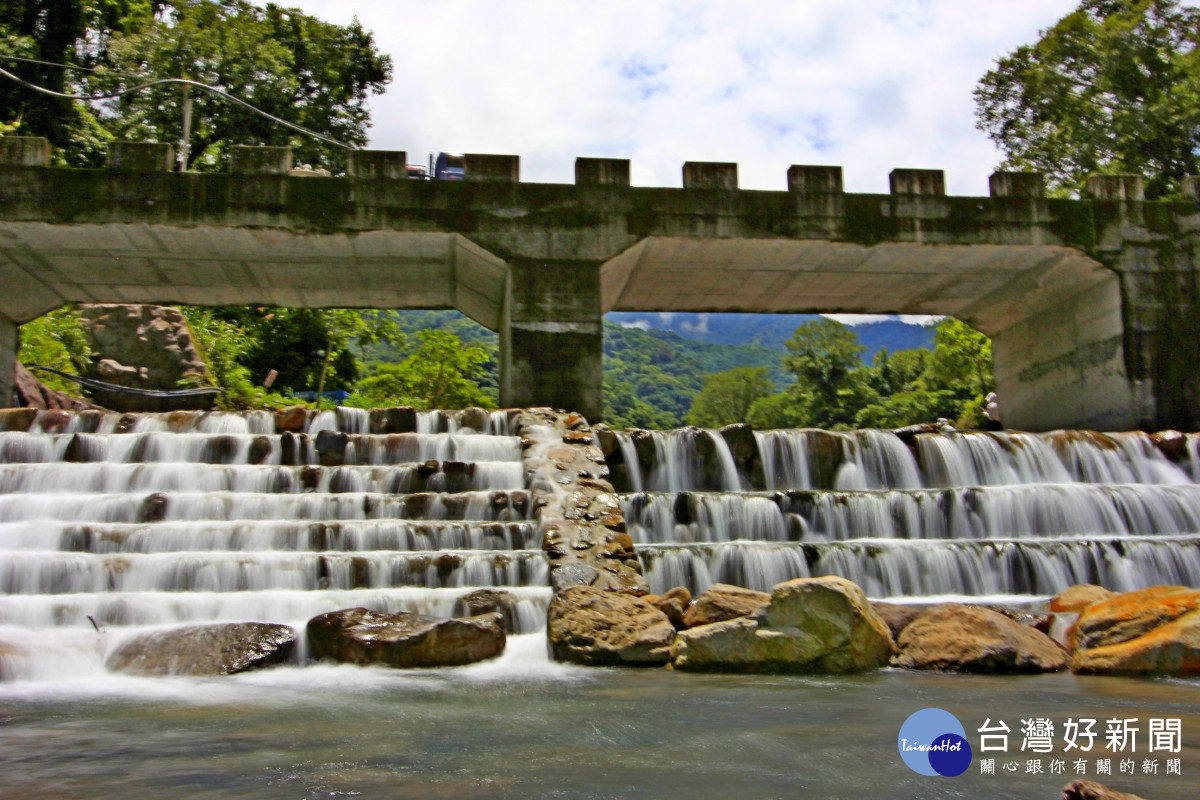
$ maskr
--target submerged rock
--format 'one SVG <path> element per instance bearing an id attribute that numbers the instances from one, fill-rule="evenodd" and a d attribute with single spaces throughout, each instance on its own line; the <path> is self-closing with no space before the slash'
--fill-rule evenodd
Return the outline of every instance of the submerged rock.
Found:
<path id="1" fill-rule="evenodd" d="M 1200 591 L 1177 586 L 1160 586 L 1115 596 L 1085 608 L 1067 636 L 1073 650 L 1072 669 L 1080 673 L 1189 676 L 1200 675 Z"/>
<path id="2" fill-rule="evenodd" d="M 519 600 L 507 591 L 485 588 L 473 591 L 457 599 L 451 614 L 455 618 L 468 618 L 490 613 L 498 613 L 502 615 L 505 631 L 518 631 Z"/>
<path id="3" fill-rule="evenodd" d="M 670 659 L 670 647 L 676 636 L 675 628 L 665 614 L 643 599 L 628 593 L 602 591 L 586 586 L 575 585 L 557 592 L 549 605 L 547 631 L 552 656 L 557 660 L 596 666 L 656 666 L 665 664 Z"/>
<path id="4" fill-rule="evenodd" d="M 870 606 L 864 593 L 856 584 L 838 577 L 827 576 L 820 578 L 801 578 L 779 584 L 772 591 L 769 604 L 757 611 L 754 615 L 689 629 L 680 633 L 673 648 L 673 663 L 677 669 L 701 671 L 809 673 L 844 673 L 864 671 L 886 666 L 895 649 L 887 625 Z"/>
<path id="5" fill-rule="evenodd" d="M 421 668 L 464 665 L 498 656 L 504 651 L 506 640 L 502 614 L 492 613 L 461 619 L 444 619 L 403 612 L 388 614 L 361 608 L 353 608 L 326 613 L 309 620 L 306 627 L 311 654 L 314 659 L 362 665 L 381 665 L 402 668 Z"/>
<path id="6" fill-rule="evenodd" d="M 900 652 L 892 662 L 895 666 L 911 669 L 989 673 L 1058 671 L 1066 668 L 1070 658 L 1067 650 L 1034 627 L 1021 624 L 1008 616 L 990 609 L 948 603 L 929 608 L 908 625 L 896 640 Z"/>
<path id="7" fill-rule="evenodd" d="M 187 627 L 137 636 L 121 644 L 107 657 L 106 666 L 110 671 L 146 676 L 179 675 L 197 676 L 234 674 L 285 662 L 292 656 L 296 641 L 296 631 L 288 626 L 264 623 L 230 623 Z"/>
<path id="8" fill-rule="evenodd" d="M 748 616 L 756 612 L 770 601 L 771 595 L 766 593 L 726 584 L 717 583 L 710 586 L 694 600 L 683 616 L 683 627 L 691 628 Z"/>

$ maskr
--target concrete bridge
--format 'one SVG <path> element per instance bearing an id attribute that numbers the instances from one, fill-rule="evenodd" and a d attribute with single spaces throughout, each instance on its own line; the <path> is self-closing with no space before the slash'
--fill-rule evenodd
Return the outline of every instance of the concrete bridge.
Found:
<path id="1" fill-rule="evenodd" d="M 992 337 L 1006 425 L 1017 428 L 1200 428 L 1197 180 L 1188 179 L 1185 202 L 1146 202 L 1137 176 L 1095 176 L 1081 201 L 1045 198 L 1041 175 L 996 172 L 986 197 L 946 197 L 941 171 L 897 169 L 887 195 L 845 194 L 840 167 L 794 166 L 787 171 L 787 191 L 739 191 L 735 164 L 687 162 L 681 188 L 630 187 L 628 160 L 579 158 L 574 185 L 521 183 L 517 156 L 467 155 L 465 182 L 408 181 L 403 151 L 354 151 L 346 178 L 293 175 L 287 148 L 234 148 L 231 174 L 173 173 L 169 144 L 113 143 L 107 170 L 48 168 L 45 140 L 6 137 L 0 148 L 0 352 L 14 352 L 17 325 L 69 301 L 457 309 L 501 335 L 501 403 L 577 409 L 593 420 L 602 418 L 602 316 L 606 311 L 821 312 L 955 315 Z M 10 397 L 12 357 L 0 359 L 0 397 Z"/>

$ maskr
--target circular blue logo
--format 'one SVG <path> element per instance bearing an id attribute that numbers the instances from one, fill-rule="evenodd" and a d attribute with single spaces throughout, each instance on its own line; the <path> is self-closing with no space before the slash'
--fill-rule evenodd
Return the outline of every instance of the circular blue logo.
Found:
<path id="1" fill-rule="evenodd" d="M 922 775 L 952 777 L 960 775 L 969 768 L 973 755 L 970 745 L 965 737 L 965 729 L 955 716 L 939 708 L 925 708 L 910 715 L 901 727 L 898 737 L 898 748 L 904 763 L 915 772 Z"/>

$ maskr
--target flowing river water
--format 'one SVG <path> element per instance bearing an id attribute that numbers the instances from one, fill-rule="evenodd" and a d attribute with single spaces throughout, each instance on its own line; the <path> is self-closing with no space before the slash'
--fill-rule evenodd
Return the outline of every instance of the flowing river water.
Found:
<path id="1" fill-rule="evenodd" d="M 498 411 L 480 431 L 461 428 L 446 414 L 421 414 L 414 434 L 371 434 L 365 414 L 348 409 L 313 417 L 303 434 L 279 434 L 268 415 L 84 416 L 0 437 L 0 798 L 634 797 L 1049 798 L 1076 776 L 1156 799 L 1200 797 L 1200 681 L 1051 676 L 999 677 L 884 671 L 850 678 L 694 675 L 661 670 L 587 669 L 548 661 L 542 628 L 550 591 L 510 417 Z M 1038 601 L 1074 582 L 1097 582 L 1121 590 L 1160 583 L 1200 584 L 1200 462 L 1193 437 L 1169 460 L 1141 434 L 921 434 L 906 441 L 887 433 L 759 432 L 751 458 L 714 433 L 694 430 L 617 435 L 609 462 L 653 589 L 685 584 L 696 593 L 715 580 L 762 588 L 791 577 L 834 573 L 859 581 L 873 598 L 926 603 L 949 597 L 1019 605 Z M 504 592 L 511 637 L 504 657 L 463 668 L 406 672 L 304 663 L 224 678 L 138 678 L 108 673 L 102 664 L 116 642 L 146 630 L 210 621 L 304 622 L 317 613 L 356 605 L 448 615 L 480 587 Z M 957 778 L 923 777 L 902 764 L 895 741 L 907 716 L 929 706 L 958 716 L 976 753 L 970 769 Z M 1094 718 L 1099 735 L 1088 753 L 1065 745 L 1066 722 Z M 1007 752 L 981 752 L 980 727 L 1000 720 L 1010 728 Z M 1022 734 L 1023 721 L 1041 719 L 1055 727 L 1048 752 Z M 1105 746 L 1110 719 L 1138 729 L 1122 751 Z M 1152 749 L 1151 724 L 1179 720 L 1178 741 Z M 335 464 L 322 459 L 326 440 L 345 445 Z"/>

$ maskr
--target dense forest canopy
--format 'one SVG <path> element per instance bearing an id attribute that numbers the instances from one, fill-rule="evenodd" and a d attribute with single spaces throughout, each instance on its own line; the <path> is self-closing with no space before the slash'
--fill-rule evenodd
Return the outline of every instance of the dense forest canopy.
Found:
<path id="1" fill-rule="evenodd" d="M 270 114 L 353 147 L 365 145 L 370 121 L 367 98 L 382 92 L 391 78 L 391 58 L 378 52 L 371 34 L 356 21 L 346 26 L 331 25 L 300 11 L 269 3 L 261 7 L 242 0 L 171 0 L 27 0 L 0 4 L 0 66 L 29 82 L 62 93 L 85 95 L 117 92 L 159 79 L 184 78 L 214 86 Z M 93 104 L 45 96 L 6 80 L 0 82 L 0 119 L 6 132 L 48 138 L 55 162 L 72 166 L 103 165 L 107 141 L 121 139 L 181 143 L 185 90 L 173 85 L 157 87 Z M 207 92 L 194 89 L 189 169 L 224 169 L 229 145 L 291 145 L 296 161 L 340 170 L 346 151 L 300 134 Z"/>

